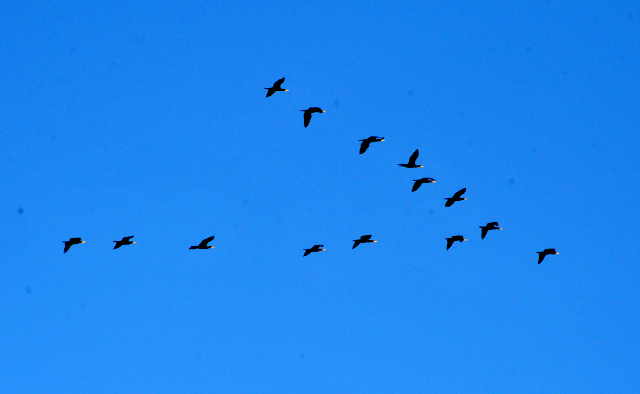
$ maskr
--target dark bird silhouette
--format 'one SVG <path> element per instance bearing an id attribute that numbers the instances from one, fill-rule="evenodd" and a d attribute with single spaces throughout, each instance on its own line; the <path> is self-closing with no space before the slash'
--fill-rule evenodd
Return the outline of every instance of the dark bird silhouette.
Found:
<path id="1" fill-rule="evenodd" d="M 372 235 L 362 235 L 359 240 L 354 240 L 354 245 L 352 248 L 352 249 L 356 248 L 359 244 L 364 243 L 374 243 L 378 241 L 374 240 L 371 240 Z"/>
<path id="2" fill-rule="evenodd" d="M 489 230 L 500 230 L 503 228 L 498 227 L 498 222 L 490 222 L 485 226 L 480 226 L 480 227 L 482 230 L 481 238 L 484 239 L 486 235 Z"/>
<path id="3" fill-rule="evenodd" d="M 455 236 L 448 238 L 446 238 L 447 242 L 447 251 L 452 246 L 455 241 L 463 242 L 468 240 L 463 238 L 463 236 L 459 235 L 457 235 Z"/>
<path id="4" fill-rule="evenodd" d="M 436 182 L 435 179 L 431 178 L 420 178 L 422 179 L 414 180 L 414 182 L 415 182 L 412 189 L 412 192 L 414 192 L 419 189 L 422 184 L 425 183 L 434 183 Z"/>
<path id="5" fill-rule="evenodd" d="M 445 203 L 445 207 L 449 207 L 451 206 L 457 201 L 468 200 L 465 198 L 461 198 L 462 195 L 466 192 L 466 188 L 463 188 L 454 194 L 453 197 L 449 198 L 444 198 L 448 201 Z"/>
<path id="6" fill-rule="evenodd" d="M 207 249 L 214 248 L 214 246 L 208 246 L 208 243 L 214 239 L 214 235 L 203 240 L 199 245 L 195 246 L 192 246 L 188 249 Z"/>
<path id="7" fill-rule="evenodd" d="M 80 237 L 73 237 L 75 238 L 70 238 L 70 240 L 68 241 L 63 241 L 64 245 L 65 243 L 64 253 L 66 253 L 70 248 L 72 246 L 76 244 L 86 243 L 84 242 L 86 241 L 82 241 Z"/>
<path id="8" fill-rule="evenodd" d="M 132 243 L 131 238 L 135 237 L 133 236 L 129 236 L 127 237 L 123 237 L 123 239 L 119 241 L 112 241 L 116 243 L 116 244 L 113 249 L 117 249 L 124 245 L 129 245 L 137 243 L 134 240 Z"/>
<path id="9" fill-rule="evenodd" d="M 308 249 L 304 249 L 305 251 L 303 257 L 308 255 L 313 252 L 318 252 L 327 250 L 323 248 L 323 245 L 314 245 L 312 248 Z"/>
<path id="10" fill-rule="evenodd" d="M 362 141 L 362 143 L 360 149 L 360 154 L 361 154 L 365 153 L 369 146 L 371 142 L 380 142 L 384 141 L 384 137 L 383 137 L 372 136 L 365 139 L 358 141 Z"/>
<path id="11" fill-rule="evenodd" d="M 311 119 L 313 113 L 323 113 L 327 111 L 325 111 L 318 107 L 311 107 L 305 110 L 300 110 L 304 112 L 304 125 L 305 129 L 308 126 Z"/>
<path id="12" fill-rule="evenodd" d="M 546 249 L 541 252 L 537 252 L 539 255 L 538 264 L 540 264 L 547 255 L 560 254 L 553 248 L 549 248 L 551 249 Z"/>
<path id="13" fill-rule="evenodd" d="M 266 97 L 269 97 L 277 91 L 289 91 L 286 89 L 282 89 L 281 87 L 282 83 L 286 80 L 285 79 L 284 77 L 274 83 L 273 87 L 269 88 L 263 88 L 268 90 Z"/>
<path id="14" fill-rule="evenodd" d="M 415 162 L 418 157 L 419 153 L 419 151 L 417 148 L 416 150 L 411 156 L 409 160 L 408 164 L 397 164 L 406 168 L 420 168 L 424 166 L 420 165 L 416 165 Z"/>

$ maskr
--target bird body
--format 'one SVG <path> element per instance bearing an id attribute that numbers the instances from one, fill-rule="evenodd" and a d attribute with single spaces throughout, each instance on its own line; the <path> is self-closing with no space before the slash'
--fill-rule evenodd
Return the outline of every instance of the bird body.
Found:
<path id="1" fill-rule="evenodd" d="M 449 207 L 451 206 L 457 201 L 468 200 L 465 198 L 461 198 L 462 195 L 466 192 L 466 188 L 463 188 L 454 194 L 454 196 L 450 198 L 444 198 L 448 201 L 445 203 L 445 207 Z"/>
<path id="2" fill-rule="evenodd" d="M 85 241 L 82 241 L 80 237 L 73 237 L 75 238 L 70 238 L 70 240 L 68 241 L 63 241 L 64 245 L 65 243 L 64 253 L 65 253 L 69 250 L 71 246 L 78 244 L 85 243 Z"/>
<path id="3" fill-rule="evenodd" d="M 304 125 L 305 129 L 308 126 L 311 119 L 313 113 L 323 113 L 327 111 L 325 111 L 318 107 L 311 107 L 305 110 L 300 110 L 304 112 Z"/>
<path id="4" fill-rule="evenodd" d="M 371 240 L 372 235 L 364 235 L 359 238 L 361 239 L 354 240 L 354 244 L 352 248 L 352 249 L 356 248 L 359 244 L 364 243 L 374 243 L 378 241 L 374 240 Z"/>
<path id="5" fill-rule="evenodd" d="M 460 235 L 456 235 L 449 238 L 446 238 L 447 242 L 447 251 L 452 246 L 455 241 L 464 242 L 462 241 L 467 241 L 467 239 L 464 239 L 464 237 Z"/>
<path id="6" fill-rule="evenodd" d="M 489 230 L 500 230 L 503 228 L 498 227 L 498 222 L 490 222 L 485 226 L 480 226 L 480 227 L 482 230 L 481 238 L 484 239 L 486 235 Z"/>
<path id="7" fill-rule="evenodd" d="M 309 255 L 310 253 L 323 251 L 327 250 L 323 248 L 323 245 L 314 245 L 313 247 L 308 249 L 304 249 L 305 251 L 303 257 Z"/>
<path id="8" fill-rule="evenodd" d="M 384 137 L 382 137 L 372 136 L 365 139 L 358 141 L 362 141 L 359 154 L 360 153 L 361 154 L 365 153 L 369 146 L 371 142 L 380 142 L 384 141 Z"/>
<path id="9" fill-rule="evenodd" d="M 135 236 L 129 236 L 127 237 L 122 237 L 124 238 L 120 241 L 112 241 L 116 243 L 116 244 L 113 249 L 117 249 L 124 245 L 129 245 L 137 243 L 134 241 L 129 241 Z"/>
<path id="10" fill-rule="evenodd" d="M 397 164 L 400 166 L 407 168 L 421 168 L 424 166 L 420 165 L 416 165 L 416 159 L 417 159 L 419 155 L 419 151 L 417 148 L 414 153 L 411 156 L 408 163 L 406 164 Z"/>
<path id="11" fill-rule="evenodd" d="M 214 235 L 203 240 L 199 245 L 195 246 L 192 246 L 188 249 L 210 249 L 215 247 L 213 246 L 208 246 L 208 243 L 214 239 Z"/>
<path id="12" fill-rule="evenodd" d="M 268 90 L 266 97 L 269 97 L 277 91 L 289 91 L 286 89 L 282 89 L 281 86 L 285 79 L 284 77 L 274 83 L 274 85 L 270 88 L 263 88 Z"/>
<path id="13" fill-rule="evenodd" d="M 547 255 L 558 254 L 560 254 L 553 248 L 548 248 L 550 249 L 546 249 L 541 252 L 537 252 L 539 255 L 538 264 L 540 264 Z"/>
<path id="14" fill-rule="evenodd" d="M 436 182 L 435 179 L 431 178 L 422 178 L 414 181 L 415 182 L 411 192 L 415 192 L 423 183 L 434 183 Z"/>

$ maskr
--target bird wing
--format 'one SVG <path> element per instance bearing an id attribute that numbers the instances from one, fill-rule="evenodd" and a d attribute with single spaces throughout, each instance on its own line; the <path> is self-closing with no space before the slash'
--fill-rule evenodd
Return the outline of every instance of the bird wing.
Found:
<path id="1" fill-rule="evenodd" d="M 363 140 L 360 148 L 360 152 L 358 153 L 362 154 L 365 153 L 368 148 L 370 144 L 370 141 L 366 140 Z"/>
<path id="2" fill-rule="evenodd" d="M 311 253 L 311 249 L 304 249 L 305 251 L 304 255 L 303 256 L 303 257 L 309 255 Z"/>
<path id="3" fill-rule="evenodd" d="M 452 206 L 455 201 L 451 198 L 447 198 L 447 202 L 445 203 L 445 207 L 449 207 Z"/>
<path id="4" fill-rule="evenodd" d="M 207 244 L 214 239 L 214 235 L 203 240 L 199 245 L 199 247 L 205 247 L 209 246 Z"/>
<path id="5" fill-rule="evenodd" d="M 482 229 L 482 239 L 484 239 L 488 231 L 488 228 L 486 227 L 481 227 Z"/>
<path id="6" fill-rule="evenodd" d="M 126 236 L 128 237 L 123 237 L 123 240 L 122 241 L 128 242 L 135 236 Z"/>
<path id="7" fill-rule="evenodd" d="M 539 256 L 538 263 L 539 265 L 543 260 L 546 255 L 544 252 L 538 252 Z"/>
<path id="8" fill-rule="evenodd" d="M 274 92 L 277 91 L 272 88 L 266 88 L 264 89 L 268 89 L 268 93 L 267 91 L 266 97 L 270 97 L 273 93 L 276 93 Z"/>
<path id="9" fill-rule="evenodd" d="M 121 241 L 112 241 L 116 243 L 116 244 L 113 249 L 117 249 L 122 246 L 122 245 Z"/>
<path id="10" fill-rule="evenodd" d="M 419 151 L 417 148 L 416 150 L 411 156 L 409 160 L 408 164 L 412 166 L 415 166 L 415 163 L 419 155 Z"/>
<path id="11" fill-rule="evenodd" d="M 306 127 L 308 126 L 312 116 L 311 112 L 307 110 L 307 111 L 304 112 L 304 127 Z"/>
<path id="12" fill-rule="evenodd" d="M 361 240 L 366 241 L 370 240 L 372 236 L 373 235 L 363 235 L 362 237 L 361 235 Z"/>
<path id="13" fill-rule="evenodd" d="M 454 240 L 451 238 L 447 238 L 447 250 L 451 249 L 450 248 L 453 244 Z"/>
<path id="14" fill-rule="evenodd" d="M 421 187 L 422 181 L 420 180 L 416 180 L 413 186 L 412 191 L 413 192 L 414 192 L 419 189 L 420 185 Z"/>
<path id="15" fill-rule="evenodd" d="M 64 253 L 66 253 L 72 245 L 70 241 L 63 241 L 65 244 Z"/>
<path id="16" fill-rule="evenodd" d="M 285 79 L 284 77 L 274 83 L 273 88 L 276 89 L 281 89 L 281 86 Z"/>
<path id="17" fill-rule="evenodd" d="M 352 249 L 356 249 L 354 248 L 357 247 L 361 242 L 361 240 L 354 240 L 354 244 L 352 248 Z"/>
<path id="18" fill-rule="evenodd" d="M 459 198 L 466 192 L 466 188 L 464 188 L 460 190 L 454 194 L 453 198 Z"/>

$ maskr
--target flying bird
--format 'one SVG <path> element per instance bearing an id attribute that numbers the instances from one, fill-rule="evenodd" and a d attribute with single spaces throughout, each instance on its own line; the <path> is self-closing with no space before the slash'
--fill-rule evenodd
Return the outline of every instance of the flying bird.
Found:
<path id="1" fill-rule="evenodd" d="M 327 111 L 325 111 L 318 107 L 311 107 L 305 110 L 300 110 L 304 112 L 304 125 L 305 129 L 308 126 L 311 119 L 313 113 L 323 113 Z"/>
<path id="2" fill-rule="evenodd" d="M 411 156 L 409 160 L 408 164 L 397 164 L 400 166 L 407 168 L 420 168 L 424 166 L 420 165 L 416 165 L 415 162 L 418 157 L 419 153 L 419 151 L 417 148 L 416 150 Z"/>
<path id="3" fill-rule="evenodd" d="M 361 154 L 365 153 L 369 146 L 371 142 L 380 142 L 384 141 L 384 137 L 383 137 L 372 136 L 365 139 L 358 141 L 362 141 L 362 143 L 360 149 L 360 154 Z"/>
<path id="4" fill-rule="evenodd" d="M 378 241 L 374 240 L 371 240 L 372 235 L 364 235 L 359 238 L 361 239 L 354 240 L 354 245 L 352 248 L 352 249 L 356 248 L 359 244 L 364 243 L 374 243 Z"/>
<path id="5" fill-rule="evenodd" d="M 414 180 L 414 182 L 415 182 L 412 189 L 412 192 L 414 192 L 419 189 L 422 184 L 425 183 L 434 183 L 436 182 L 435 179 L 431 178 L 420 178 L 422 179 Z"/>
<path id="6" fill-rule="evenodd" d="M 284 77 L 274 83 L 273 87 L 269 88 L 263 88 L 268 90 L 266 97 L 269 97 L 277 91 L 289 91 L 286 89 L 282 89 L 281 87 L 282 83 L 286 80 L 285 79 Z"/>
<path id="7" fill-rule="evenodd" d="M 560 254 L 553 248 L 549 248 L 551 249 L 546 249 L 541 252 L 537 252 L 539 255 L 538 264 L 540 264 L 547 255 Z"/>
<path id="8" fill-rule="evenodd" d="M 463 188 L 454 194 L 453 197 L 449 198 L 444 198 L 448 201 L 445 203 L 445 207 L 449 207 L 451 206 L 457 201 L 468 200 L 465 198 L 461 198 L 462 195 L 466 192 L 466 188 Z"/>
<path id="9" fill-rule="evenodd" d="M 448 238 L 446 238 L 447 242 L 447 251 L 452 246 L 455 241 L 463 242 L 468 240 L 463 238 L 463 236 L 459 235 L 458 235 Z"/>
<path id="10" fill-rule="evenodd" d="M 192 246 L 188 249 L 207 249 L 214 248 L 214 246 L 208 246 L 208 243 L 214 239 L 214 235 L 203 240 L 199 245 L 195 246 Z"/>
<path id="11" fill-rule="evenodd" d="M 490 222 L 485 226 L 480 226 L 481 230 L 482 228 L 482 232 L 481 236 L 483 240 L 489 230 L 500 230 L 503 228 L 498 227 L 498 222 Z"/>
<path id="12" fill-rule="evenodd" d="M 318 252 L 327 250 L 323 248 L 323 245 L 314 245 L 312 248 L 308 249 L 304 249 L 305 251 L 303 257 L 308 255 L 313 252 Z"/>
<path id="13" fill-rule="evenodd" d="M 137 243 L 134 240 L 132 243 L 131 238 L 135 237 L 133 236 L 129 236 L 127 237 L 123 237 L 123 239 L 119 241 L 112 241 L 116 243 L 116 244 L 113 249 L 117 249 L 124 245 L 129 245 Z"/>
<path id="14" fill-rule="evenodd" d="M 85 241 L 82 241 L 80 237 L 73 237 L 75 238 L 70 238 L 70 240 L 68 241 L 63 241 L 64 245 L 65 243 L 64 253 L 65 253 L 69 250 L 71 246 L 78 244 L 85 243 Z"/>

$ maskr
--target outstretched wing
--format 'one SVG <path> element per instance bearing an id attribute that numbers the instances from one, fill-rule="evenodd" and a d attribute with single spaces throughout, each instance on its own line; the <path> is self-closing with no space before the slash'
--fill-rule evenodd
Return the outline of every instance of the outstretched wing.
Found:
<path id="1" fill-rule="evenodd" d="M 282 83 L 286 80 L 285 79 L 284 77 L 274 83 L 273 88 L 276 89 L 281 89 L 281 87 Z"/>
<path id="2" fill-rule="evenodd" d="M 482 229 L 482 233 L 481 238 L 484 239 L 488 231 L 488 227 L 481 227 Z"/>
<path id="3" fill-rule="evenodd" d="M 369 241 L 371 239 L 372 235 L 363 235 L 362 237 L 361 235 L 361 240 L 364 241 Z"/>
<path id="4" fill-rule="evenodd" d="M 416 150 L 411 156 L 409 160 L 408 164 L 412 166 L 415 166 L 415 163 L 419 155 L 419 151 L 417 148 Z"/>
<path id="5" fill-rule="evenodd" d="M 360 148 L 360 152 L 358 153 L 362 154 L 365 153 L 369 146 L 370 145 L 370 141 L 368 140 L 363 140 Z"/>
<path id="6" fill-rule="evenodd" d="M 214 235 L 203 240 L 199 245 L 199 247 L 203 247 L 204 248 L 208 246 L 207 244 L 214 239 Z"/>
<path id="7" fill-rule="evenodd" d="M 72 245 L 73 244 L 69 241 L 63 241 L 65 244 L 64 253 L 66 253 Z"/>
<path id="8" fill-rule="evenodd" d="M 128 242 L 135 236 L 126 236 L 128 237 L 123 237 L 123 240 L 122 241 Z"/>
<path id="9" fill-rule="evenodd" d="M 312 115 L 310 111 L 305 111 L 304 114 L 304 127 L 306 128 L 308 126 L 311 119 Z"/>
<path id="10" fill-rule="evenodd" d="M 422 181 L 420 180 L 415 180 L 415 182 L 412 189 L 412 192 L 414 192 L 419 189 L 422 183 Z"/>
<path id="11" fill-rule="evenodd" d="M 447 250 L 451 249 L 450 248 L 453 244 L 454 240 L 451 238 L 447 238 Z"/>
<path id="12" fill-rule="evenodd" d="M 303 257 L 309 255 L 311 253 L 311 249 L 304 249 L 305 251 L 304 255 L 303 256 Z"/>
<path id="13" fill-rule="evenodd" d="M 449 207 L 452 206 L 455 201 L 455 200 L 451 198 L 446 198 L 447 202 L 445 203 L 445 207 Z"/>
<path id="14" fill-rule="evenodd" d="M 268 90 L 267 95 L 266 93 L 266 97 L 270 97 L 273 93 L 275 93 L 276 90 L 272 88 L 264 88 Z"/>
<path id="15" fill-rule="evenodd" d="M 361 240 L 354 240 L 354 244 L 352 248 L 352 249 L 356 249 L 354 248 L 357 247 L 361 242 Z"/>
<path id="16" fill-rule="evenodd" d="M 454 194 L 453 198 L 456 199 L 460 198 L 466 191 L 466 188 L 464 188 L 460 190 Z"/>
<path id="17" fill-rule="evenodd" d="M 539 256 L 538 263 L 539 265 L 543 260 L 546 255 L 544 252 L 538 252 Z"/>
<path id="18" fill-rule="evenodd" d="M 116 243 L 116 244 L 113 249 L 117 249 L 122 246 L 122 241 L 112 241 Z"/>

